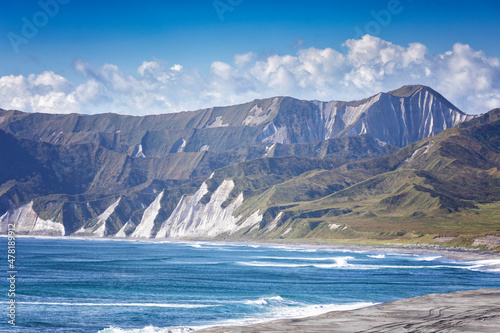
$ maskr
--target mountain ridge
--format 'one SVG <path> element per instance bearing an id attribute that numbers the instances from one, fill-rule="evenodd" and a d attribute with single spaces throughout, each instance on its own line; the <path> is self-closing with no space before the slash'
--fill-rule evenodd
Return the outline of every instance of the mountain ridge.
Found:
<path id="1" fill-rule="evenodd" d="M 75 233 L 93 237 L 157 237 L 158 233 L 180 237 L 264 237 L 311 237 L 311 230 L 292 221 L 305 221 L 324 237 L 333 237 L 323 222 L 359 216 L 376 219 L 392 210 L 396 217 L 402 212 L 417 220 L 424 206 L 433 214 L 474 209 L 493 201 L 482 199 L 481 175 L 471 179 L 481 191 L 469 191 L 471 198 L 450 195 L 465 185 L 442 176 L 438 169 L 420 170 L 432 162 L 435 167 L 449 158 L 439 153 L 433 162 L 422 159 L 435 148 L 430 137 L 472 119 L 494 118 L 496 113 L 475 117 L 464 113 L 431 88 L 423 86 L 405 86 L 387 93 L 380 93 L 363 100 L 351 102 L 302 101 L 288 97 L 274 97 L 227 107 L 216 107 L 189 112 L 139 117 L 113 114 L 87 115 L 49 115 L 0 110 L 0 138 L 9 138 L 9 147 L 18 147 L 19 152 L 11 152 L 0 144 L 1 155 L 30 159 L 36 167 L 25 170 L 22 177 L 13 172 L 0 183 L 0 231 L 9 222 L 21 223 L 20 233 L 70 235 Z M 362 188 L 369 177 L 378 178 L 383 197 L 377 192 L 366 192 L 365 199 L 351 189 Z M 344 203 L 377 197 L 378 203 L 362 209 Z M 416 167 L 415 171 L 388 170 L 395 160 Z M 482 149 L 469 154 L 473 160 L 482 157 L 487 141 L 481 140 Z M 458 149 L 455 142 L 439 148 L 453 152 Z M 333 205 L 324 200 L 332 196 L 345 198 Z M 226 226 L 217 224 L 217 220 L 228 221 Z M 350 196 L 339 195 L 351 188 Z M 497 142 L 492 133 L 490 147 Z M 207 214 L 220 217 L 207 220 Z M 393 188 L 398 181 L 404 188 Z M 212 227 L 221 233 L 208 232 Z"/>
<path id="2" fill-rule="evenodd" d="M 473 117 L 464 113 L 431 88 L 424 86 L 406 86 L 388 93 L 380 93 L 359 101 L 344 102 L 340 101 L 304 101 L 288 97 L 273 97 L 227 107 L 216 107 L 170 114 L 151 115 L 139 117 L 108 113 L 96 115 L 23 113 L 19 111 L 2 111 L 0 128 L 23 137 L 39 139 L 50 143 L 88 141 L 118 141 L 126 146 L 138 145 L 147 132 L 153 135 L 163 131 L 180 131 L 187 141 L 186 149 L 192 151 L 201 149 L 200 145 L 190 145 L 189 138 L 203 132 L 211 132 L 229 127 L 244 127 L 252 141 L 276 143 L 296 143 L 318 141 L 341 136 L 363 134 L 370 130 L 371 134 L 383 141 L 400 147 L 446 128 Z M 405 140 L 385 136 L 384 130 L 374 123 L 386 120 L 398 123 L 396 131 L 409 132 Z M 425 124 L 427 133 L 409 133 L 416 130 L 409 128 L 416 121 L 420 121 L 419 126 L 427 119 L 413 119 L 412 115 L 416 115 L 427 106 L 427 116 L 432 115 L 435 108 L 437 113 L 432 119 L 432 124 Z M 413 87 L 414 92 L 407 97 L 400 97 L 391 94 L 408 88 Z M 119 134 L 124 131 L 134 134 L 125 142 L 121 142 Z M 420 100 L 429 97 L 429 101 L 411 101 L 420 92 Z M 394 119 L 383 119 L 395 112 L 400 112 Z M 35 122 L 39 130 L 34 132 L 30 128 Z M 396 106 L 404 100 L 407 109 Z M 420 102 L 436 105 L 415 105 Z M 363 114 L 368 115 L 363 119 L 359 119 Z M 132 130 L 141 127 L 141 132 Z M 46 124 L 43 128 L 39 124 Z"/>

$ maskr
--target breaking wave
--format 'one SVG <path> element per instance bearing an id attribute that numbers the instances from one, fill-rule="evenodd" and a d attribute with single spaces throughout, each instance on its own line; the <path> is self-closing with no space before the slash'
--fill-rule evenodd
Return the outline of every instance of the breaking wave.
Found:
<path id="1" fill-rule="evenodd" d="M 16 302 L 19 304 L 35 305 L 56 306 L 72 306 L 95 307 L 148 307 L 171 308 L 201 308 L 217 306 L 219 305 L 197 304 L 181 304 L 147 303 L 81 303 L 59 302 Z"/>
<path id="2" fill-rule="evenodd" d="M 386 258 L 385 254 L 377 254 L 375 255 L 367 255 L 368 257 L 376 259 L 382 259 Z"/>
<path id="3" fill-rule="evenodd" d="M 437 259 L 441 258 L 443 257 L 439 255 L 435 256 L 423 256 L 419 255 L 414 258 L 414 260 L 419 261 L 433 261 Z"/>
<path id="4" fill-rule="evenodd" d="M 334 257 L 332 258 L 325 258 L 325 260 L 330 260 L 336 262 L 333 264 L 323 264 L 301 263 L 287 263 L 265 262 L 260 261 L 242 262 L 237 262 L 237 264 L 246 266 L 267 267 L 287 267 L 291 268 L 298 267 L 305 267 L 328 268 L 333 268 L 348 267 L 353 266 L 346 261 L 355 259 L 352 257 Z M 315 261 L 317 258 L 302 258 L 298 260 L 311 260 Z M 288 260 L 289 258 L 284 257 Z"/>
<path id="5" fill-rule="evenodd" d="M 97 333 L 188 333 L 196 331 L 194 328 L 184 327 L 174 327 L 160 328 L 152 326 L 148 326 L 143 328 L 135 329 L 125 329 L 117 327 L 111 326 L 111 327 L 101 330 Z"/>
<path id="6" fill-rule="evenodd" d="M 256 300 L 241 301 L 244 305 L 263 307 L 261 306 L 269 307 L 268 311 L 255 317 L 251 317 L 225 320 L 214 323 L 208 326 L 187 327 L 183 326 L 162 328 L 150 326 L 137 329 L 125 329 L 117 327 L 110 327 L 99 331 L 99 333 L 190 333 L 203 328 L 218 326 L 248 325 L 260 323 L 272 320 L 280 319 L 301 318 L 319 315 L 333 311 L 347 311 L 375 305 L 380 303 L 366 302 L 362 302 L 347 304 L 337 304 L 309 305 L 289 300 L 280 296 L 273 296 L 269 297 L 263 297 Z"/>

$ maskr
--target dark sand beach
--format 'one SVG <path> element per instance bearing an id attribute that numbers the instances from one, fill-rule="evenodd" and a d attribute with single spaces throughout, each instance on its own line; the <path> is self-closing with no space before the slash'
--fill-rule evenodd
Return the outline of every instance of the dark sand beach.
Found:
<path id="1" fill-rule="evenodd" d="M 500 289 L 481 289 L 479 290 L 464 291 L 442 294 L 433 294 L 386 303 L 360 309 L 347 311 L 331 312 L 318 316 L 296 319 L 277 320 L 248 326 L 237 326 L 215 327 L 195 331 L 201 333 L 294 332 L 316 333 L 321 332 L 424 332 L 470 332 L 495 333 L 499 331 L 500 323 Z"/>

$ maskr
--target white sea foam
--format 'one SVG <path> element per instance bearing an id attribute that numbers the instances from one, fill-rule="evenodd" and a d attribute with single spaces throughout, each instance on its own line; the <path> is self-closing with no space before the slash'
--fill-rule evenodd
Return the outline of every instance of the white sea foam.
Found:
<path id="1" fill-rule="evenodd" d="M 289 248 L 284 251 L 291 252 L 306 252 L 308 253 L 317 252 L 317 249 L 302 249 L 298 248 L 294 249 L 293 248 Z"/>
<path id="2" fill-rule="evenodd" d="M 174 265 L 179 265 L 183 266 L 192 265 L 214 265 L 223 264 L 223 262 L 217 261 L 210 262 L 206 261 L 193 262 L 177 261 L 169 261 L 169 264 Z"/>
<path id="3" fill-rule="evenodd" d="M 189 242 L 182 242 L 182 244 L 190 247 L 197 248 L 204 248 L 213 250 L 226 251 L 245 251 L 245 249 L 246 245 L 242 244 L 241 245 L 235 244 L 214 243 L 204 242 L 195 242 L 197 243 Z M 252 248 L 256 248 L 260 246 L 251 246 Z"/>
<path id="4" fill-rule="evenodd" d="M 284 250 L 289 249 L 292 247 L 286 246 L 269 246 L 270 249 L 275 249 Z"/>
<path id="5" fill-rule="evenodd" d="M 302 248 L 287 246 L 270 246 L 267 248 L 273 249 L 277 249 L 282 250 L 288 252 L 306 252 L 308 253 L 317 252 L 317 249 L 311 248 Z"/>
<path id="6" fill-rule="evenodd" d="M 496 273 L 500 273 L 500 259 L 485 259 L 487 260 L 482 260 L 467 262 L 466 263 L 471 265 L 473 266 L 466 267 L 469 269 L 475 271 L 484 271 Z"/>
<path id="7" fill-rule="evenodd" d="M 300 318 L 319 315 L 333 311 L 343 311 L 352 310 L 375 305 L 379 303 L 364 302 L 341 305 L 337 304 L 311 305 L 300 305 L 300 303 L 292 302 L 294 304 L 289 304 L 290 301 L 284 300 L 284 304 L 275 306 L 268 312 L 259 317 L 244 318 L 225 320 L 213 326 L 239 326 L 255 324 L 277 319 Z"/>
<path id="8" fill-rule="evenodd" d="M 244 304 L 251 305 L 268 305 L 269 303 L 280 302 L 284 301 L 284 299 L 280 296 L 275 296 L 271 297 L 263 297 L 256 300 L 249 300 L 241 302 Z"/>
<path id="9" fill-rule="evenodd" d="M 368 270 L 391 269 L 438 269 L 442 268 L 463 269 L 472 269 L 482 267 L 482 265 L 470 266 L 448 265 L 431 265 L 427 266 L 421 265 L 378 265 L 356 264 L 351 264 L 347 261 L 354 258 L 350 257 L 337 257 L 334 264 L 323 264 L 303 263 L 299 264 L 285 263 L 278 263 L 257 261 L 247 262 L 237 262 L 236 264 L 247 266 L 266 267 L 286 267 L 291 268 L 306 267 L 310 267 L 326 269 L 339 269 L 337 268 L 356 270 Z"/>
<path id="10" fill-rule="evenodd" d="M 328 268 L 334 268 L 349 267 L 353 266 L 346 261 L 355 259 L 351 257 L 335 257 L 328 259 L 335 261 L 335 264 L 313 264 L 305 263 L 301 264 L 293 263 L 284 263 L 264 262 L 260 261 L 244 262 L 237 262 L 237 264 L 246 266 L 267 267 L 287 267 L 291 268 L 300 267 L 305 267 Z"/>
<path id="11" fill-rule="evenodd" d="M 305 267 L 312 266 L 314 265 L 304 264 L 290 264 L 278 263 L 262 262 L 254 261 L 252 262 L 237 262 L 237 264 L 245 266 L 265 267 L 291 267 L 289 268 L 298 267 Z"/>
<path id="12" fill-rule="evenodd" d="M 337 248 L 332 249 L 324 248 L 326 249 L 322 249 L 322 251 L 328 252 L 332 252 L 349 253 L 356 253 L 360 254 L 362 253 L 366 253 L 369 252 L 365 250 L 361 250 L 343 249 L 335 249 Z"/>
<path id="13" fill-rule="evenodd" d="M 283 250 L 287 252 L 300 252 L 311 253 L 320 251 L 321 252 L 327 252 L 348 253 L 365 253 L 369 251 L 363 250 L 359 250 L 336 248 L 329 248 L 325 247 L 317 248 L 293 247 L 292 245 L 279 245 L 277 246 L 266 246 L 266 248 Z"/>
<path id="14" fill-rule="evenodd" d="M 209 326 L 202 326 L 184 327 L 186 326 L 160 328 L 158 327 L 148 326 L 141 329 L 124 329 L 117 327 L 110 327 L 99 331 L 98 333 L 190 333 L 205 328 L 213 326 L 241 326 L 255 324 L 277 319 L 300 318 L 319 315 L 333 311 L 345 311 L 352 310 L 375 305 L 379 303 L 363 302 L 343 305 L 335 304 L 318 305 L 298 306 L 296 302 L 292 302 L 294 306 L 286 305 L 273 307 L 268 313 L 258 317 L 254 317 L 225 320 Z M 280 296 L 258 299 L 264 302 L 271 300 L 282 301 L 284 300 Z M 260 305 L 256 303 L 249 303 L 252 304 Z"/>
<path id="15" fill-rule="evenodd" d="M 485 259 L 487 260 L 483 260 L 473 261 L 473 263 L 484 266 L 500 265 L 500 259 Z"/>
<path id="16" fill-rule="evenodd" d="M 172 308 L 199 308 L 219 306 L 220 305 L 196 304 L 176 304 L 154 303 L 81 303 L 59 302 L 16 302 L 19 304 L 37 305 L 60 306 L 75 306 L 98 307 L 106 307 L 110 306 L 117 307 L 149 307 Z"/>
<path id="17" fill-rule="evenodd" d="M 375 305 L 379 303 L 363 302 L 340 305 L 339 304 L 307 305 L 301 304 L 290 300 L 284 299 L 280 296 L 274 296 L 270 297 L 263 297 L 256 300 L 243 301 L 244 304 L 262 306 L 271 306 L 269 311 L 257 317 L 252 317 L 224 320 L 209 326 L 197 326 L 187 327 L 183 326 L 162 328 L 150 326 L 145 327 L 141 329 L 124 329 L 117 327 L 111 327 L 99 331 L 99 333 L 189 333 L 201 329 L 213 326 L 231 326 L 235 325 L 239 326 L 255 324 L 277 319 L 300 318 L 319 315 L 333 311 L 347 311 Z"/>
<path id="18" fill-rule="evenodd" d="M 343 311 L 352 310 L 375 305 L 378 303 L 365 302 L 361 302 L 363 303 L 358 303 L 341 305 L 337 304 L 315 305 L 287 307 L 279 307 L 271 312 L 272 317 L 281 319 L 288 318 L 300 318 L 312 316 L 316 316 L 322 314 L 333 311 Z"/>
<path id="19" fill-rule="evenodd" d="M 161 328 L 150 326 L 138 329 L 124 329 L 117 327 L 111 326 L 111 327 L 98 331 L 98 333 L 187 333 L 194 332 L 196 328 L 184 327 L 173 327 Z M 198 328 L 199 329 L 202 327 Z"/>
<path id="20" fill-rule="evenodd" d="M 439 255 L 433 256 L 421 256 L 419 255 L 415 257 L 414 260 L 419 261 L 433 261 L 437 259 L 441 258 L 443 257 Z"/>
<path id="21" fill-rule="evenodd" d="M 368 257 L 376 259 L 383 259 L 385 258 L 385 254 L 377 254 L 375 255 L 367 255 Z"/>
<path id="22" fill-rule="evenodd" d="M 266 259 L 285 260 L 289 260 L 310 261 L 336 261 L 340 259 L 353 260 L 355 260 L 355 258 L 349 256 L 347 257 L 285 257 L 265 256 L 256 256 L 251 258 L 262 259 Z"/>
<path id="23" fill-rule="evenodd" d="M 351 269 L 368 270 L 387 269 L 438 269 L 442 268 L 461 269 L 470 269 L 470 267 L 466 266 L 441 265 L 430 266 L 414 265 L 416 266 L 408 265 L 353 265 L 348 268 Z"/>
<path id="24" fill-rule="evenodd" d="M 350 264 L 349 264 L 345 261 L 338 261 L 337 263 L 333 264 L 318 264 L 314 265 L 314 267 L 319 268 L 340 268 L 351 267 L 354 265 Z"/>

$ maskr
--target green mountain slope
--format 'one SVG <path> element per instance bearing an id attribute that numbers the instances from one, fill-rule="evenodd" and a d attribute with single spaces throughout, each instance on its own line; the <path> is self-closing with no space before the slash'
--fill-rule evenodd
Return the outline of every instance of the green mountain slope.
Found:
<path id="1" fill-rule="evenodd" d="M 500 144 L 500 109 L 496 109 L 482 116 L 409 146 L 391 155 L 347 163 L 337 168 L 307 172 L 296 177 L 272 186 L 243 204 L 242 211 L 258 209 L 264 217 L 259 228 L 243 234 L 247 237 L 272 238 L 352 239 L 360 241 L 395 239 L 406 242 L 432 242 L 432 237 L 441 236 L 458 237 L 449 244 L 460 241 L 470 246 L 474 235 L 500 235 L 499 209 L 500 197 Z"/>

